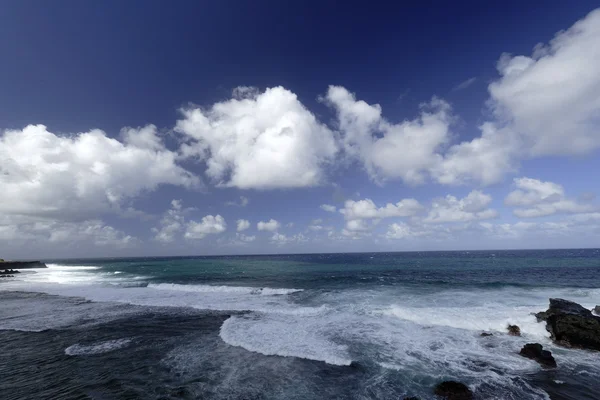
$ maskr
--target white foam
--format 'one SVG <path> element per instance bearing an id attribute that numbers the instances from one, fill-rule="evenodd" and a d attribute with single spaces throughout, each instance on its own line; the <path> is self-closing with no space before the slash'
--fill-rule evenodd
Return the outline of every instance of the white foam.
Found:
<path id="1" fill-rule="evenodd" d="M 352 361 L 347 352 L 347 346 L 336 344 L 327 338 L 327 334 L 321 329 L 317 329 L 310 319 L 303 319 L 301 324 L 298 324 L 298 319 L 280 315 L 266 315 L 258 317 L 231 317 L 225 321 L 220 330 L 220 337 L 228 344 L 241 347 L 249 351 L 256 352 L 266 355 L 274 355 L 288 357 L 294 357 L 321 361 L 335 365 L 350 365 Z"/>
<path id="2" fill-rule="evenodd" d="M 126 339 L 120 339 L 112 340 L 101 342 L 89 345 L 75 344 L 66 348 L 64 353 L 71 356 L 86 355 L 93 355 L 105 353 L 123 348 L 127 346 L 131 343 L 132 339 Z"/>
<path id="3" fill-rule="evenodd" d="M 270 288 L 266 287 L 262 288 L 252 287 L 228 286 L 202 285 L 187 285 L 167 283 L 162 283 L 160 284 L 149 284 L 148 287 L 159 290 L 166 290 L 190 292 L 209 293 L 219 292 L 228 293 L 250 294 L 267 295 L 267 296 L 274 295 L 286 295 L 302 291 L 304 289 L 278 288 Z"/>
<path id="4" fill-rule="evenodd" d="M 47 264 L 47 268 L 53 270 L 67 271 L 82 270 L 96 270 L 101 268 L 97 266 L 85 266 L 69 265 L 51 264 Z M 45 268 L 36 268 L 36 270 L 45 270 Z"/>

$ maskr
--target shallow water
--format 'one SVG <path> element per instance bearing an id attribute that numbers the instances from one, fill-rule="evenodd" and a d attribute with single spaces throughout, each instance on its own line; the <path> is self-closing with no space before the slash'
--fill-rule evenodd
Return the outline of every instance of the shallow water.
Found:
<path id="1" fill-rule="evenodd" d="M 1 398 L 156 398 L 299 399 L 322 398 L 383 399 L 413 396 L 432 398 L 432 387 L 441 380 L 456 379 L 468 384 L 480 399 L 596 399 L 600 390 L 600 353 L 554 347 L 543 326 L 530 314 L 547 308 L 549 296 L 567 298 L 590 308 L 600 303 L 600 250 L 557 250 L 553 251 L 396 253 L 102 260 L 55 260 L 45 269 L 24 271 L 17 278 L 0 281 L 0 374 L 11 378 L 0 381 Z M 518 356 L 519 349 L 527 342 L 539 342 L 554 353 L 559 366 L 556 370 L 542 370 L 536 362 Z M 514 337 L 505 334 L 507 324 L 519 324 L 524 336 Z M 494 332 L 493 337 L 479 337 L 482 331 Z"/>

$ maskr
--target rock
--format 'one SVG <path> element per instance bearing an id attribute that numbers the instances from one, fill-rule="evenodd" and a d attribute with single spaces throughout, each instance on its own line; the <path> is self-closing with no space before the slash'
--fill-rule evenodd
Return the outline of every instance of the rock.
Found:
<path id="1" fill-rule="evenodd" d="M 521 334 L 520 327 L 516 325 L 511 325 L 509 324 L 507 328 L 508 330 L 509 335 L 516 336 L 521 336 Z"/>
<path id="2" fill-rule="evenodd" d="M 434 391 L 435 395 L 439 396 L 447 400 L 469 400 L 473 399 L 473 394 L 469 387 L 459 382 L 453 381 L 444 381 L 436 386 Z"/>
<path id="3" fill-rule="evenodd" d="M 417 397 L 413 396 L 414 397 L 405 397 L 404 400 L 421 400 Z"/>
<path id="4" fill-rule="evenodd" d="M 492 333 L 484 332 L 483 332 L 479 335 L 482 337 L 486 337 L 493 336 L 493 334 Z"/>
<path id="5" fill-rule="evenodd" d="M 595 314 L 600 316 L 600 305 L 598 305 L 593 309 L 593 313 L 595 313 Z"/>
<path id="6" fill-rule="evenodd" d="M 20 269 L 41 268 L 48 268 L 45 264 L 39 261 L 2 261 L 0 264 L 0 269 L 4 270 L 13 269 Z"/>
<path id="7" fill-rule="evenodd" d="M 550 333 L 552 338 L 557 344 L 569 347 L 573 347 L 600 351 L 600 317 L 593 315 L 591 311 L 576 303 L 562 299 L 550 299 L 550 308 L 540 316 L 542 321 L 546 321 L 546 328 Z"/>
<path id="8" fill-rule="evenodd" d="M 541 365 L 545 367 L 549 367 L 553 368 L 557 366 L 556 362 L 550 351 L 544 350 L 542 345 L 537 343 L 529 343 L 524 346 L 521 350 L 519 354 L 524 357 L 535 360 Z"/>

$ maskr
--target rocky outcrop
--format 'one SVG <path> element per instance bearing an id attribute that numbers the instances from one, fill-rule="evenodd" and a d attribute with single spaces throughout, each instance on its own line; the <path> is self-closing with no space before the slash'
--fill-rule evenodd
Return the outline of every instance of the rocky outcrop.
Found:
<path id="1" fill-rule="evenodd" d="M 493 336 L 493 334 L 488 332 L 483 332 L 479 335 L 482 337 L 486 337 Z"/>
<path id="2" fill-rule="evenodd" d="M 593 310 L 593 311 L 596 315 L 600 316 L 600 305 L 597 305 Z"/>
<path id="3" fill-rule="evenodd" d="M 473 400 L 473 394 L 469 387 L 460 382 L 452 381 L 444 381 L 436 386 L 434 391 L 435 395 L 439 396 L 447 400 Z"/>
<path id="4" fill-rule="evenodd" d="M 569 347 L 596 350 L 600 351 L 600 317 L 593 315 L 591 311 L 574 302 L 562 299 L 550 299 L 550 306 L 547 311 L 536 314 L 538 321 L 546 321 L 546 328 L 550 333 L 552 338 L 557 344 Z"/>
<path id="5" fill-rule="evenodd" d="M 520 327 L 516 325 L 508 325 L 507 329 L 509 334 L 509 335 L 516 336 L 521 336 L 521 334 Z"/>
<path id="6" fill-rule="evenodd" d="M 0 264 L 0 270 L 19 269 L 44 268 L 48 268 L 45 264 L 39 261 L 2 261 Z"/>
<path id="7" fill-rule="evenodd" d="M 556 362 L 550 351 L 544 350 L 542 345 L 537 343 L 529 343 L 524 346 L 521 350 L 519 354 L 524 357 L 535 360 L 541 365 L 545 367 L 553 368 L 557 366 Z"/>

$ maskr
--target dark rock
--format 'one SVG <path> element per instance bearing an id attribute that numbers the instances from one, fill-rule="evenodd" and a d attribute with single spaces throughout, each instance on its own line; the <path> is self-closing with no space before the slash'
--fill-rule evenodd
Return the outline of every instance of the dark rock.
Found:
<path id="1" fill-rule="evenodd" d="M 537 343 L 529 343 L 524 346 L 521 350 L 519 354 L 524 357 L 535 360 L 541 365 L 545 367 L 551 367 L 553 368 L 557 366 L 556 362 L 550 351 L 544 350 L 542 345 Z"/>
<path id="2" fill-rule="evenodd" d="M 421 400 L 417 397 L 413 396 L 414 397 L 405 397 L 404 400 Z"/>
<path id="3" fill-rule="evenodd" d="M 448 400 L 469 400 L 473 399 L 473 394 L 469 387 L 460 382 L 452 381 L 444 381 L 436 386 L 434 392 L 436 395 Z"/>
<path id="4" fill-rule="evenodd" d="M 595 314 L 600 316 L 600 305 L 598 305 L 593 309 L 593 313 L 595 313 Z"/>
<path id="5" fill-rule="evenodd" d="M 41 268 L 48 268 L 45 264 L 39 261 L 2 261 L 0 264 L 0 269 L 4 270 L 13 269 L 20 269 Z"/>
<path id="6" fill-rule="evenodd" d="M 547 313 L 545 312 L 537 312 L 539 313 L 534 314 L 536 318 L 538 323 L 541 322 L 546 321 L 547 317 Z"/>
<path id="7" fill-rule="evenodd" d="M 484 332 L 483 332 L 479 335 L 482 337 L 486 337 L 493 336 L 493 334 L 492 333 Z"/>
<path id="8" fill-rule="evenodd" d="M 595 350 L 600 350 L 600 317 L 593 315 L 591 311 L 574 302 L 562 299 L 550 299 L 550 307 L 542 316 L 542 321 L 546 321 L 546 328 L 550 333 L 552 338 L 556 343 L 564 346 Z"/>
<path id="9" fill-rule="evenodd" d="M 509 324 L 507 328 L 509 335 L 516 336 L 521 336 L 521 334 L 520 327 L 516 325 L 511 325 Z"/>

